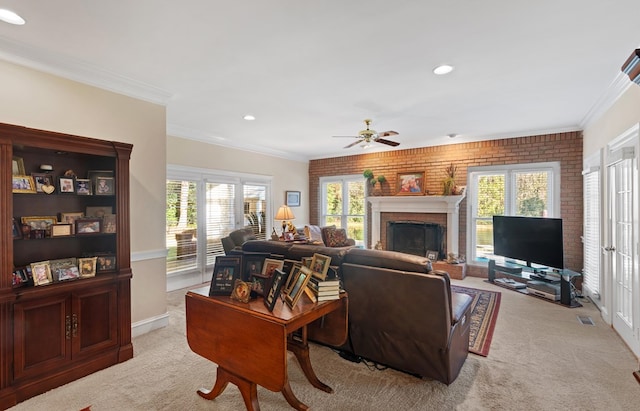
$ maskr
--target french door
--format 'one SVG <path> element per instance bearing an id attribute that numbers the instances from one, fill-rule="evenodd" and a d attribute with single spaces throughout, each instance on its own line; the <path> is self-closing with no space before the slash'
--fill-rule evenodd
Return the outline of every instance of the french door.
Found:
<path id="1" fill-rule="evenodd" d="M 611 321 L 614 328 L 621 337 L 636 355 L 640 356 L 640 300 L 638 248 L 639 235 L 638 230 L 638 171 L 635 147 L 622 147 L 611 153 L 607 168 L 608 220 L 607 244 L 604 248 L 608 260 L 606 266 L 611 285 L 610 294 Z"/>

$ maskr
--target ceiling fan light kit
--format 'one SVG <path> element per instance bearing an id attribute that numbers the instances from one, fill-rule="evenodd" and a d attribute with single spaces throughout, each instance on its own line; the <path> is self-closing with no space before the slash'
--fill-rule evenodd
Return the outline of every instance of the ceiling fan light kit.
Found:
<path id="1" fill-rule="evenodd" d="M 361 147 L 365 149 L 370 147 L 370 143 L 375 142 L 395 147 L 400 143 L 382 138 L 395 135 L 398 135 L 398 132 L 389 130 L 384 132 L 379 133 L 372 129 L 370 129 L 371 119 L 366 119 L 364 120 L 366 127 L 366 129 L 359 131 L 357 136 L 332 136 L 338 138 L 342 137 L 349 138 L 354 138 L 358 140 L 344 147 L 345 148 L 349 148 L 362 143 Z"/>

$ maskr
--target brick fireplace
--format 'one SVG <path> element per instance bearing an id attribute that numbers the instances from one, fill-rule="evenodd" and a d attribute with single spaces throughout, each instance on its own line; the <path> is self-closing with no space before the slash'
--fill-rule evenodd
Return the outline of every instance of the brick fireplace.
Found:
<path id="1" fill-rule="evenodd" d="M 462 195 L 446 196 L 377 196 L 367 197 L 367 201 L 371 204 L 371 244 L 375 245 L 380 241 L 386 250 L 386 229 L 388 221 L 405 220 L 419 221 L 439 224 L 445 226 L 446 253 L 459 254 L 459 206 L 466 194 L 465 190 Z"/>

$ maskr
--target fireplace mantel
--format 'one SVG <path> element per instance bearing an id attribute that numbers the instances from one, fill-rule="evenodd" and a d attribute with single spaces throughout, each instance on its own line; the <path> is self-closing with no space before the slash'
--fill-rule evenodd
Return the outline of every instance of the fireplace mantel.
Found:
<path id="1" fill-rule="evenodd" d="M 372 228 L 371 238 L 372 244 L 376 244 L 380 239 L 380 230 L 381 212 L 388 212 L 427 213 L 446 213 L 447 217 L 447 252 L 458 255 L 459 239 L 459 205 L 466 195 L 466 190 L 464 187 L 461 195 L 442 196 L 438 195 L 422 196 L 375 196 L 367 197 L 367 201 L 371 204 L 372 212 L 371 224 Z"/>

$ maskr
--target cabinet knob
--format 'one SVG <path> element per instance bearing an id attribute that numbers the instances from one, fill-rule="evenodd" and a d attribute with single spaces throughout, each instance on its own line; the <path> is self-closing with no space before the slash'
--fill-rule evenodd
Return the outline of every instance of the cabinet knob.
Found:
<path id="1" fill-rule="evenodd" d="M 73 314 L 72 317 L 72 336 L 73 338 L 77 337 L 78 321 L 77 314 Z"/>
<path id="2" fill-rule="evenodd" d="M 68 341 L 71 337 L 71 321 L 70 316 L 67 315 L 65 318 L 65 337 Z"/>

